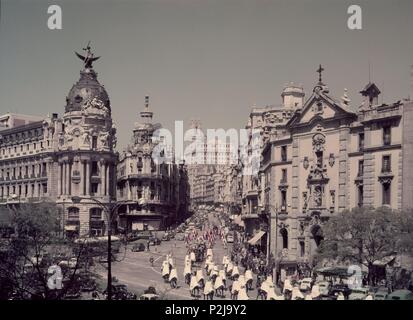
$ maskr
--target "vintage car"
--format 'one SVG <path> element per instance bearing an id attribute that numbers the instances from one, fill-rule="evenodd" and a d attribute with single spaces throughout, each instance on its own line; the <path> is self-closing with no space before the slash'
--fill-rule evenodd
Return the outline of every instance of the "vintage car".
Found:
<path id="1" fill-rule="evenodd" d="M 397 290 L 391 293 L 387 296 L 386 300 L 413 300 L 413 292 L 409 290 L 403 289 L 401 290 Z"/>

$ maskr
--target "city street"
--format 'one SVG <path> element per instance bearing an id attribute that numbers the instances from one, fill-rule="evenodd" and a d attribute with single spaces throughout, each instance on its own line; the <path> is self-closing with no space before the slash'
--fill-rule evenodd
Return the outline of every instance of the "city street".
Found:
<path id="1" fill-rule="evenodd" d="M 189 287 L 184 281 L 183 277 L 184 265 L 184 258 L 187 253 L 187 249 L 184 241 L 170 240 L 172 241 L 164 241 L 159 245 L 150 247 L 151 252 L 131 252 L 131 245 L 127 246 L 126 253 L 123 249 L 118 255 L 119 262 L 113 262 L 112 269 L 113 276 L 117 278 L 119 282 L 128 286 L 128 289 L 138 294 L 140 294 L 150 286 L 154 286 L 161 297 L 164 293 L 166 299 L 194 299 L 190 294 Z M 161 275 L 161 266 L 163 261 L 168 253 L 172 253 L 177 268 L 178 276 L 178 288 L 172 290 L 169 284 L 164 282 Z M 228 249 L 225 249 L 220 239 L 218 239 L 213 249 L 214 260 L 222 270 L 222 259 L 225 254 L 230 255 L 232 246 L 228 244 Z M 255 278 L 254 280 L 254 290 L 248 292 L 250 299 L 255 299 L 257 295 L 255 288 Z M 210 213 L 208 217 L 210 223 L 219 225 L 218 220 L 214 218 Z M 152 267 L 150 263 L 150 257 L 154 257 L 154 266 Z M 225 299 L 230 299 L 230 294 L 227 290 L 225 294 Z M 105 275 L 103 268 L 100 272 L 104 277 Z M 227 280 L 227 286 L 231 285 L 231 281 Z M 204 262 L 202 262 L 200 267 L 204 268 Z M 243 273 L 244 269 L 240 267 L 240 272 Z M 202 293 L 198 299 L 203 299 Z M 223 298 L 216 298 L 214 295 L 214 299 L 220 300 Z"/>

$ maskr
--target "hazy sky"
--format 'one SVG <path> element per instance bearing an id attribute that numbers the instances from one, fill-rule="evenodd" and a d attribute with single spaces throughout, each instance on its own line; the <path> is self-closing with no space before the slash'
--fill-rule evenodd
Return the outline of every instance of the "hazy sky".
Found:
<path id="1" fill-rule="evenodd" d="M 110 96 L 113 116 L 118 128 L 119 148 L 129 142 L 133 125 L 143 107 L 145 95 L 150 95 L 156 121 L 171 129 L 175 120 L 183 120 L 186 126 L 192 118 L 200 118 L 204 128 L 241 128 L 245 126 L 251 105 L 279 104 L 281 91 L 285 83 L 292 81 L 303 84 L 307 94 L 311 91 L 317 79 L 316 69 L 321 62 L 325 68 L 324 81 L 329 87 L 332 95 L 339 97 L 347 87 L 353 104 L 360 103 L 359 91 L 368 81 L 369 60 L 371 67 L 371 78 L 383 92 L 385 103 L 409 96 L 410 80 L 409 68 L 413 61 L 413 0 L 373 0 L 369 1 L 321 0 L 188 0 L 84 1 L 1 0 L 0 39 L 0 114 L 8 111 L 42 115 L 54 112 L 63 113 L 66 95 L 78 78 L 82 63 L 74 55 L 74 50 L 80 51 L 91 39 L 94 52 L 102 57 L 95 65 L 99 81 L 104 84 Z M 359 4 L 363 10 L 363 30 L 347 30 L 347 7 L 352 4 Z M 63 30 L 49 30 L 47 26 L 47 7 L 53 4 L 61 5 L 63 13 Z"/>

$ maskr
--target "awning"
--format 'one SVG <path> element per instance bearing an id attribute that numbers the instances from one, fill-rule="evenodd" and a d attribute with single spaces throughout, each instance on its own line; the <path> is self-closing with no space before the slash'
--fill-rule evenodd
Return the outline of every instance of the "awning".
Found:
<path id="1" fill-rule="evenodd" d="M 65 230 L 68 231 L 76 231 L 78 230 L 78 226 L 74 225 L 67 225 L 66 227 L 65 225 Z"/>
<path id="2" fill-rule="evenodd" d="M 373 265 L 377 266 L 381 266 L 383 267 L 385 266 L 394 260 L 397 257 L 394 255 L 389 256 L 385 257 L 380 260 L 377 260 L 373 262 Z"/>
<path id="3" fill-rule="evenodd" d="M 265 233 L 264 231 L 260 231 L 254 235 L 249 241 L 248 239 L 248 243 L 251 245 L 255 245 L 262 237 Z"/>

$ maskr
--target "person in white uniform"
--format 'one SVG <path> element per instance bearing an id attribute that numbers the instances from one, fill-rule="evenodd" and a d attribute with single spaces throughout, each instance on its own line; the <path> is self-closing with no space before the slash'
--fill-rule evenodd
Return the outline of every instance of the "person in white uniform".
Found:
<path id="1" fill-rule="evenodd" d="M 169 260 L 164 260 L 166 261 L 163 261 L 161 272 L 162 272 L 162 277 L 163 277 L 165 282 L 167 282 L 169 277 L 170 271 L 170 265 L 168 261 Z"/>
<path id="2" fill-rule="evenodd" d="M 321 297 L 320 289 L 318 284 L 314 284 L 311 290 L 311 296 L 312 300 L 315 299 L 320 299 Z"/>
<path id="3" fill-rule="evenodd" d="M 213 285 L 211 279 L 209 279 L 205 282 L 204 293 L 204 300 L 213 300 L 214 290 Z"/>
<path id="4" fill-rule="evenodd" d="M 191 296 L 199 295 L 199 286 L 197 278 L 197 275 L 195 271 L 194 271 L 191 277 L 190 282 L 190 292 Z"/>
<path id="5" fill-rule="evenodd" d="M 191 262 L 190 260 L 187 260 L 185 263 L 183 275 L 184 275 L 185 283 L 188 284 L 190 283 L 191 273 L 192 273 Z"/>
<path id="6" fill-rule="evenodd" d="M 249 269 L 248 268 L 245 272 L 245 276 L 246 286 L 247 291 L 254 289 L 252 288 L 253 280 L 253 275 L 251 270 Z"/>
<path id="7" fill-rule="evenodd" d="M 243 275 L 240 275 L 238 279 L 238 286 L 239 290 L 238 291 L 237 300 L 249 300 L 249 298 L 247 292 L 246 286 L 245 279 Z"/>
<path id="8" fill-rule="evenodd" d="M 223 280 L 221 274 L 221 272 L 219 272 L 219 273 L 215 280 L 214 287 L 216 294 L 216 296 L 220 297 L 224 297 L 224 288 L 225 288 Z"/>
<path id="9" fill-rule="evenodd" d="M 201 289 L 204 288 L 205 283 L 205 279 L 204 276 L 203 271 L 202 269 L 198 269 L 196 274 L 197 278 L 198 284 Z"/>
<path id="10" fill-rule="evenodd" d="M 240 273 L 239 270 L 238 265 L 234 265 L 233 270 L 231 276 L 234 280 L 238 277 L 239 277 Z"/>
<path id="11" fill-rule="evenodd" d="M 176 268 L 172 268 L 169 275 L 169 281 L 172 289 L 173 288 L 177 288 L 177 283 L 178 279 L 177 272 Z"/>
<path id="12" fill-rule="evenodd" d="M 292 294 L 292 300 L 304 300 L 305 297 L 304 296 L 297 285 L 293 287 Z"/>

